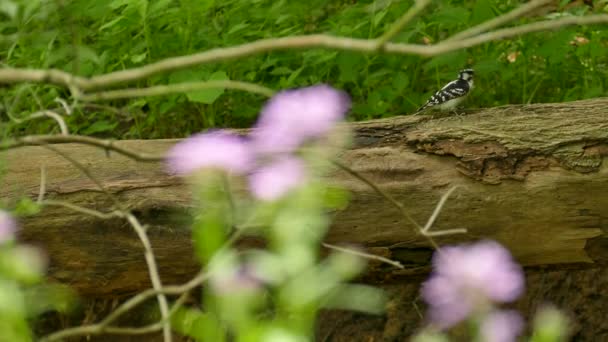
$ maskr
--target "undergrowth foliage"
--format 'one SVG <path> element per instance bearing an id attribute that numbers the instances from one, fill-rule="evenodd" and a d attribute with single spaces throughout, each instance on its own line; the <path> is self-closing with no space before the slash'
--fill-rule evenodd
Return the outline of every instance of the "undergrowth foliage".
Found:
<path id="1" fill-rule="evenodd" d="M 0 7 L 0 63 L 11 66 L 37 68 L 59 68 L 85 77 L 142 65 L 168 57 L 188 54 L 213 48 L 231 46 L 263 38 L 315 33 L 326 33 L 358 38 L 374 38 L 385 32 L 391 23 L 412 6 L 413 1 L 331 1 L 317 0 L 303 1 L 233 0 L 223 1 L 120 0 L 74 1 L 3 0 Z M 276 52 L 241 59 L 238 63 L 226 61 L 153 77 L 136 85 L 145 86 L 193 81 L 230 79 L 258 83 L 276 90 L 327 82 L 350 93 L 354 99 L 350 120 L 362 120 L 411 113 L 436 89 L 453 77 L 456 71 L 465 66 L 473 66 L 478 73 L 477 88 L 467 103 L 468 107 L 487 107 L 506 104 L 568 101 L 605 95 L 608 88 L 608 31 L 598 26 L 564 28 L 555 31 L 530 34 L 517 39 L 493 42 L 428 59 L 415 56 L 389 55 L 319 50 Z M 117 100 L 109 104 L 122 108 L 118 111 L 94 107 L 77 110 L 67 118 L 72 133 L 120 138 L 158 138 L 183 137 L 205 128 L 220 127 L 249 127 L 255 120 L 263 98 L 249 93 L 232 93 L 228 97 L 222 89 L 209 89 L 191 93 L 129 100 Z M 523 2 L 513 0 L 463 1 L 450 0 L 433 3 L 402 30 L 392 41 L 412 43 L 438 42 L 461 30 L 510 11 Z M 13 109 L 18 116 L 55 105 L 55 97 L 66 95 L 65 90 L 51 86 L 22 86 L 9 90 L 0 90 L 0 98 L 22 98 Z M 573 7 L 569 1 L 561 1 L 554 12 L 540 9 L 535 13 L 547 17 L 602 13 L 606 4 L 595 0 L 595 8 L 578 1 Z M 28 133 L 48 132 L 54 128 L 52 122 L 37 121 L 21 124 L 15 130 Z M 515 24 L 536 20 L 522 17 Z"/>

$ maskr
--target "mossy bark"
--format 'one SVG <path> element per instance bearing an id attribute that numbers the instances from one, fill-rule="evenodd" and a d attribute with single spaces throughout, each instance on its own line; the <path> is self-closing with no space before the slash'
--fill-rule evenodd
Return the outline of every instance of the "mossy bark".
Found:
<path id="1" fill-rule="evenodd" d="M 605 263 L 608 258 L 606 245 L 608 229 L 608 168 L 602 161 L 608 149 L 608 98 L 568 103 L 502 107 L 480 110 L 458 117 L 432 118 L 428 116 L 402 117 L 349 124 L 355 132 L 354 146 L 341 154 L 340 160 L 375 183 L 403 203 L 413 218 L 423 224 L 444 192 L 453 185 L 459 187 L 444 207 L 433 230 L 465 227 L 469 233 L 438 238 L 442 244 L 489 238 L 503 242 L 525 266 L 581 263 L 590 264 Z M 82 292 L 99 296 L 125 294 L 149 286 L 141 245 L 131 228 L 120 219 L 102 220 L 60 207 L 47 207 L 39 214 L 22 220 L 21 239 L 46 248 L 51 262 L 50 277 L 71 284 Z M 188 226 L 180 217 L 190 206 L 190 190 L 180 179 L 167 174 L 162 163 L 142 163 L 89 146 L 73 144 L 53 145 L 87 166 L 97 178 L 147 225 L 165 283 L 178 283 L 187 279 L 198 267 L 193 257 Z M 335 171 L 328 180 L 353 192 L 351 202 L 344 210 L 334 213 L 334 223 L 327 236 L 328 242 L 358 244 L 374 252 L 403 262 L 409 267 L 403 272 L 373 263 L 369 276 L 385 279 L 426 272 L 432 251 L 428 244 L 392 206 L 366 185 L 341 171 Z M 12 201 L 24 195 L 35 198 L 39 192 L 40 166 L 46 166 L 46 197 L 104 211 L 112 210 L 112 204 L 93 182 L 62 157 L 43 147 L 31 146 L 2 152 L 2 158 L 8 162 L 8 169 L 1 180 L 0 197 Z M 176 140 L 133 140 L 115 142 L 120 146 L 141 152 L 162 153 L 174 144 Z"/>

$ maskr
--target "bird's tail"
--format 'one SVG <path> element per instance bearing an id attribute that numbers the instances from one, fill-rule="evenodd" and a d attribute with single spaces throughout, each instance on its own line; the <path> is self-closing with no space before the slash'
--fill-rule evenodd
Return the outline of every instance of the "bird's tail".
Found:
<path id="1" fill-rule="evenodd" d="M 412 114 L 412 115 L 416 115 L 423 111 L 427 108 L 428 108 L 430 104 L 428 103 L 427 103 L 421 107 Z"/>

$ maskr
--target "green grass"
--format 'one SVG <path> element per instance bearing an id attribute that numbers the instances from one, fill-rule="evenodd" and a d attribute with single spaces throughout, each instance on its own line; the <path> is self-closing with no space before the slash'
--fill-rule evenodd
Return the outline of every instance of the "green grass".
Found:
<path id="1" fill-rule="evenodd" d="M 257 39 L 301 34 L 326 33 L 361 38 L 376 38 L 414 2 L 383 0 L 374 1 L 200 0 L 82 0 L 47 1 L 35 0 L 2 0 L 0 8 L 0 63 L 14 67 L 57 68 L 85 76 L 90 76 L 142 65 L 169 57 L 194 53 L 217 47 L 232 46 Z M 455 77 L 459 69 L 470 66 L 476 69 L 476 89 L 465 104 L 469 107 L 487 107 L 507 104 L 568 101 L 607 95 L 608 82 L 608 28 L 596 25 L 526 35 L 518 38 L 490 43 L 432 58 L 412 56 L 329 51 L 320 49 L 269 53 L 226 62 L 210 64 L 183 71 L 153 77 L 133 85 L 143 86 L 226 77 L 231 79 L 258 83 L 276 90 L 325 82 L 346 90 L 352 95 L 354 102 L 351 120 L 363 120 L 405 114 L 414 111 L 438 87 Z M 182 137 L 209 127 L 248 127 L 254 122 L 264 99 L 257 95 L 233 91 L 219 92 L 200 98 L 177 95 L 103 103 L 119 110 L 79 109 L 66 118 L 73 133 L 128 138 L 157 138 Z M 425 39 L 436 42 L 466 28 L 513 9 L 520 1 L 489 0 L 485 1 L 436 1 L 402 31 L 393 41 L 420 43 Z M 64 88 L 24 84 L 0 89 L 0 97 L 5 108 L 11 107 L 13 116 L 22 117 L 41 108 L 58 107 L 54 97 L 68 95 Z M 37 120 L 10 126 L 10 134 L 47 133 L 57 130 L 51 120 Z M 600 0 L 594 10 L 584 4 L 551 15 L 578 15 L 602 12 Z M 582 45 L 570 45 L 574 37 L 584 37 L 590 41 Z M 521 53 L 515 62 L 509 62 L 506 57 L 515 52 Z M 0 112 L 0 120 L 7 121 L 6 113 Z M 524 18 L 517 23 L 532 21 Z"/>

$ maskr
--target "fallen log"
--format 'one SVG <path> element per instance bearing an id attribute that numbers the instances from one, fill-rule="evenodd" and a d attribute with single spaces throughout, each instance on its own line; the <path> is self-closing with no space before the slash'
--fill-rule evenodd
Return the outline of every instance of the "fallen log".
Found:
<path id="1" fill-rule="evenodd" d="M 433 118 L 429 116 L 401 117 L 348 124 L 355 132 L 354 146 L 341 154 L 340 161 L 370 180 L 404 204 L 412 217 L 422 224 L 429 217 L 441 195 L 454 185 L 459 188 L 445 205 L 433 229 L 466 228 L 469 233 L 436 238 L 440 245 L 484 238 L 496 239 L 507 246 L 524 266 L 568 265 L 601 266 L 608 262 L 608 168 L 602 162 L 608 151 L 608 98 L 568 103 L 497 107 L 473 111 L 464 116 Z M 45 207 L 40 213 L 22 220 L 20 239 L 44 247 L 50 259 L 49 278 L 70 285 L 83 295 L 97 297 L 119 297 L 150 287 L 141 244 L 133 231 L 123 220 L 94 218 L 62 207 Z M 176 284 L 188 280 L 198 269 L 192 250 L 188 225 L 178 213 L 186 213 L 190 205 L 188 187 L 179 179 L 166 174 L 161 162 L 138 162 L 116 153 L 83 144 L 53 144 L 56 148 L 82 163 L 114 194 L 146 224 L 164 284 Z M 330 243 L 363 245 L 373 253 L 401 261 L 407 269 L 399 270 L 373 262 L 368 272 L 368 280 L 385 282 L 427 272 L 432 250 L 426 240 L 418 235 L 396 209 L 365 184 L 337 169 L 329 178 L 330 182 L 353 192 L 348 208 L 333 214 L 334 222 L 326 238 Z M 6 160 L 9 166 L 1 179 L 0 198 L 11 202 L 24 195 L 35 198 L 39 193 L 41 165 L 46 168 L 46 197 L 102 211 L 110 209 L 112 204 L 96 185 L 65 159 L 44 147 L 26 146 L 1 152 L 0 160 Z M 129 140 L 113 144 L 133 151 L 158 154 L 167 150 L 177 140 Z"/>

